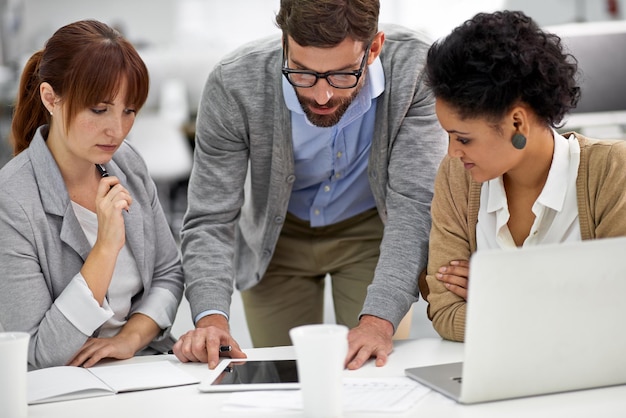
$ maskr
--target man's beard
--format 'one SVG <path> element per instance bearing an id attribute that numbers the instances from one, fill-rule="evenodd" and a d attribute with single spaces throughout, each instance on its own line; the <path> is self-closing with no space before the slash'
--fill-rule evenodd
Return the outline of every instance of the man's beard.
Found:
<path id="1" fill-rule="evenodd" d="M 303 98 L 296 89 L 296 95 L 307 118 L 313 125 L 324 128 L 336 125 L 340 120 L 354 99 L 360 91 L 364 83 L 360 83 L 349 97 L 337 99 L 332 99 L 322 106 L 318 105 L 314 99 Z M 338 105 L 338 108 L 331 114 L 322 115 L 313 112 L 310 108 L 332 108 Z"/>

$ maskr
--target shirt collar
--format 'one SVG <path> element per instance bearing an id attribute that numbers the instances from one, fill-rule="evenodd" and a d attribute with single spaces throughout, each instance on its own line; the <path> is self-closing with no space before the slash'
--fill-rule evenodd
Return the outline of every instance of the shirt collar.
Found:
<path id="1" fill-rule="evenodd" d="M 554 148 L 552 162 L 547 179 L 542 191 L 537 199 L 537 203 L 554 210 L 559 211 L 563 209 L 566 194 L 568 187 L 570 167 L 570 154 L 568 140 L 576 140 L 573 136 L 567 139 L 553 130 Z M 507 200 L 501 175 L 499 177 L 488 181 L 488 192 L 487 212 L 494 212 L 505 207 Z"/>
<path id="2" fill-rule="evenodd" d="M 552 162 L 545 185 L 537 200 L 537 202 L 556 211 L 561 211 L 565 203 L 565 198 L 570 180 L 569 172 L 570 170 L 570 156 L 568 140 L 553 130 L 554 146 L 554 152 Z"/>

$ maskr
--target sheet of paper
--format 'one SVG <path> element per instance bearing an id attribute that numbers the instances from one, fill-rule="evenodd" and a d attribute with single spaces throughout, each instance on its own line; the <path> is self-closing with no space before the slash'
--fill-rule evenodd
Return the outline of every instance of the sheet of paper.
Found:
<path id="1" fill-rule="evenodd" d="M 160 361 L 156 362 L 150 362 L 109 366 L 96 367 L 89 369 L 92 373 L 106 383 L 117 392 L 123 392 L 185 385 L 199 383 L 198 379 L 177 367 L 169 361 Z"/>
<path id="2" fill-rule="evenodd" d="M 343 382 L 344 392 L 344 411 L 349 412 L 363 411 L 368 412 L 402 412 L 411 408 L 431 391 L 422 385 L 406 377 L 392 378 L 344 378 Z M 260 408 L 268 410 L 287 409 L 302 409 L 301 391 L 296 389 L 291 391 L 269 391 L 235 392 L 231 393 L 223 405 L 223 409 L 233 411 L 254 408 Z"/>
<path id="3" fill-rule="evenodd" d="M 52 402 L 89 397 L 112 395 L 116 393 L 185 385 L 199 383 L 198 379 L 177 367 L 169 361 L 157 361 L 133 364 L 126 364 L 88 368 L 65 366 L 47 368 L 28 372 L 27 383 L 27 398 L 29 404 Z"/>
<path id="4" fill-rule="evenodd" d="M 32 404 L 86 397 L 109 395 L 113 395 L 114 391 L 103 382 L 92 374 L 87 369 L 76 367 L 60 366 L 30 371 L 27 375 L 27 399 L 29 404 Z"/>

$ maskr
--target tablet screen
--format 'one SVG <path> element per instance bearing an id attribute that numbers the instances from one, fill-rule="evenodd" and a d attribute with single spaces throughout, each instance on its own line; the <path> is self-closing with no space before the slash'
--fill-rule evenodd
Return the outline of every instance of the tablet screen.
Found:
<path id="1" fill-rule="evenodd" d="M 200 387 L 201 391 L 211 392 L 216 391 L 268 390 L 275 389 L 299 389 L 296 360 L 240 360 L 227 363 L 220 374 L 216 378 L 209 382 L 203 382 Z"/>

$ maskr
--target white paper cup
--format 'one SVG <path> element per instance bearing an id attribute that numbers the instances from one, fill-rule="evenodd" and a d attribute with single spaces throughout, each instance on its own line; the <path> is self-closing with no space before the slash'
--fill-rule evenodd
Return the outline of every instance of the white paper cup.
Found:
<path id="1" fill-rule="evenodd" d="M 297 366 L 302 395 L 304 415 L 308 418 L 333 418 L 342 416 L 343 398 L 343 390 L 342 379 L 345 359 L 347 354 L 348 346 L 347 336 L 348 328 L 342 325 L 328 324 L 315 324 L 292 328 L 289 333 L 296 352 Z"/>
<path id="2" fill-rule="evenodd" d="M 27 417 L 27 360 L 28 346 L 30 334 L 22 332 L 0 332 L 0 417 L 13 418 L 23 418 Z"/>

